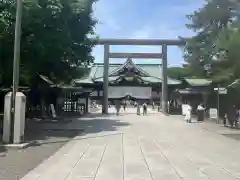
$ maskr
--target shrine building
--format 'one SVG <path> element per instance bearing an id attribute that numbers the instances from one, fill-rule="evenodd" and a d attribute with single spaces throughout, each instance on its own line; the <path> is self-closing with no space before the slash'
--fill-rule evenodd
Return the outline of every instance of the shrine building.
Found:
<path id="1" fill-rule="evenodd" d="M 132 59 L 128 58 L 123 64 L 109 64 L 109 78 L 108 97 L 109 101 L 117 99 L 122 99 L 126 98 L 134 100 L 142 100 L 150 102 L 154 101 L 155 103 L 159 104 L 161 98 L 162 82 L 162 68 L 161 64 L 135 64 Z M 79 86 L 85 88 L 92 88 L 94 89 L 90 96 L 90 100 L 95 100 L 101 102 L 103 95 L 103 79 L 104 63 L 96 63 L 91 66 L 88 74 L 84 78 L 78 79 L 73 80 L 72 85 L 75 86 Z M 177 88 L 182 82 L 168 77 L 168 91 L 169 97 L 172 91 Z"/>

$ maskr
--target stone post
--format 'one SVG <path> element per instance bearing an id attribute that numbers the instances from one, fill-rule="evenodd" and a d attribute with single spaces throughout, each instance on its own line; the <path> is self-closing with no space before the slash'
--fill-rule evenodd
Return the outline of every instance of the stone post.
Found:
<path id="1" fill-rule="evenodd" d="M 24 142 L 24 138 L 25 124 L 26 104 L 26 96 L 21 92 L 17 92 L 16 95 L 15 113 L 14 131 L 14 135 L 13 142 L 15 144 L 19 144 Z"/>
<path id="2" fill-rule="evenodd" d="M 11 98 L 12 92 L 10 92 L 5 95 L 4 106 L 4 114 L 3 131 L 3 136 L 2 138 L 4 143 L 10 143 L 11 129 Z"/>
<path id="3" fill-rule="evenodd" d="M 23 93 L 19 92 L 17 92 L 16 95 L 15 99 L 16 99 L 14 115 L 13 135 L 13 143 L 16 144 L 22 143 L 24 140 L 25 121 L 26 105 L 26 97 Z M 4 112 L 4 116 L 3 135 L 3 141 L 6 143 L 11 143 L 11 138 L 10 140 L 11 132 L 11 98 L 12 92 L 9 92 L 5 97 Z"/>

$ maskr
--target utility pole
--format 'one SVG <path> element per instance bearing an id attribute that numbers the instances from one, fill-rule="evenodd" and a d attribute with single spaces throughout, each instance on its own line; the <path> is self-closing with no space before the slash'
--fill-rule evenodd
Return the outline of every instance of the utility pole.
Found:
<path id="1" fill-rule="evenodd" d="M 19 80 L 19 75 L 20 57 L 20 49 L 21 35 L 21 31 L 22 13 L 23 5 L 22 0 L 17 0 L 17 4 L 15 28 L 15 33 L 14 48 L 14 52 L 13 71 L 13 82 L 12 89 L 11 114 L 11 134 L 10 139 L 12 143 L 13 141 L 14 125 L 15 117 L 15 113 L 16 95 L 17 90 L 18 92 Z"/>

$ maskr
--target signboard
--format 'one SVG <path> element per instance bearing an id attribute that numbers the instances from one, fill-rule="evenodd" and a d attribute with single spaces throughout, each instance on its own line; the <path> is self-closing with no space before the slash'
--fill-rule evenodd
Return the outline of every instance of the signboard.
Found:
<path id="1" fill-rule="evenodd" d="M 210 119 L 218 119 L 218 110 L 215 108 L 210 108 L 209 111 L 209 115 Z"/>
<path id="2" fill-rule="evenodd" d="M 215 91 L 218 91 L 219 94 L 227 94 L 227 89 L 225 88 L 214 88 Z"/>

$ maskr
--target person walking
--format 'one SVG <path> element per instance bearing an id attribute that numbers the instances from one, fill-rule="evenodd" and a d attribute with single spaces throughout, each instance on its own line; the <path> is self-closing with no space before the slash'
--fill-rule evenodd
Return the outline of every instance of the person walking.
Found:
<path id="1" fill-rule="evenodd" d="M 192 106 L 188 103 L 186 107 L 185 119 L 187 123 L 191 123 L 192 115 Z"/>
<path id="2" fill-rule="evenodd" d="M 155 108 L 155 104 L 156 103 L 152 102 L 152 107 L 153 111 Z"/>
<path id="3" fill-rule="evenodd" d="M 118 117 L 120 110 L 120 102 L 118 101 L 116 101 L 116 114 Z"/>
<path id="4" fill-rule="evenodd" d="M 143 105 L 143 115 L 146 115 L 147 113 L 147 104 L 145 102 Z"/>
<path id="5" fill-rule="evenodd" d="M 136 106 L 137 108 L 137 115 L 140 115 L 141 111 L 140 113 L 140 106 L 137 102 Z"/>
<path id="6" fill-rule="evenodd" d="M 235 115 L 236 113 L 234 120 L 234 125 L 237 130 L 238 128 L 238 126 L 239 114 L 240 116 L 239 111 L 239 107 L 238 109 L 235 105 L 235 112 L 236 110 Z"/>
<path id="7" fill-rule="evenodd" d="M 204 111 L 205 109 L 202 104 L 199 104 L 197 107 L 197 120 L 202 122 L 203 120 L 204 122 Z"/>
<path id="8" fill-rule="evenodd" d="M 232 129 L 234 126 L 235 124 L 236 126 L 236 121 L 237 117 L 236 108 L 234 104 L 233 106 L 229 107 L 228 111 L 227 116 L 228 121 Z"/>
<path id="9" fill-rule="evenodd" d="M 125 99 L 123 106 L 124 112 L 126 109 L 126 105 L 127 107 L 126 101 Z"/>
<path id="10" fill-rule="evenodd" d="M 139 105 L 138 104 L 135 100 L 134 104 L 134 108 L 135 108 Z"/>
<path id="11" fill-rule="evenodd" d="M 236 129 L 238 129 L 238 124 L 240 120 L 240 108 L 237 108 L 237 116 L 235 126 Z"/>

